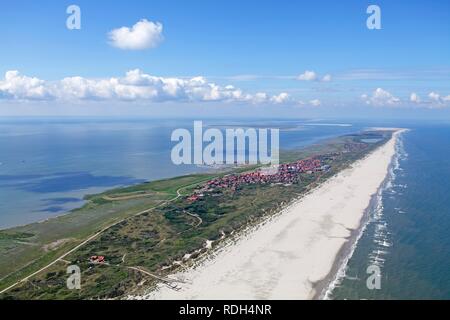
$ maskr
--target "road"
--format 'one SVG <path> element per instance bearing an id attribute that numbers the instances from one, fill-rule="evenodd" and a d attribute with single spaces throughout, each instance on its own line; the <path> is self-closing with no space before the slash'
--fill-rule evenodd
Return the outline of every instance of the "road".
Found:
<path id="1" fill-rule="evenodd" d="M 29 275 L 14 283 L 8 287 L 0 291 L 0 294 L 4 293 L 13 288 L 19 284 L 24 282 L 36 275 L 52 266 L 80 248 L 85 245 L 89 242 L 94 239 L 107 230 L 116 225 L 130 218 L 131 217 L 126 217 L 107 226 L 102 229 L 88 238 L 84 240 L 84 241 L 68 251 L 45 266 L 36 271 Z M 176 190 L 176 195 L 175 197 L 162 202 L 156 206 L 146 209 L 135 214 L 132 216 L 138 216 L 151 211 L 159 207 L 176 200 L 182 196 L 181 191 L 193 185 L 201 183 L 201 181 L 195 183 L 181 187 Z"/>

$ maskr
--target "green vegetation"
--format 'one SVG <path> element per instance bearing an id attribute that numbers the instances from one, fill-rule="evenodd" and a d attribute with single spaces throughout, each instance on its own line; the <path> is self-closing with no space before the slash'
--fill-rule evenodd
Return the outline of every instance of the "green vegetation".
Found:
<path id="1" fill-rule="evenodd" d="M 191 194 L 195 188 L 207 181 L 226 174 L 230 171 L 211 174 L 198 174 L 157 181 L 111 190 L 101 194 L 88 196 L 84 207 L 66 215 L 41 223 L 0 231 L 0 289 L 5 288 L 51 262 L 96 232 L 105 229 L 101 234 L 37 275 L 9 290 L 0 297 L 4 299 L 63 299 L 118 298 L 147 289 L 179 267 L 180 263 L 187 264 L 194 258 L 209 251 L 205 245 L 207 240 L 216 240 L 278 211 L 283 206 L 385 142 L 390 136 L 390 132 L 369 132 L 361 134 L 345 136 L 300 150 L 282 152 L 282 162 L 288 162 L 313 156 L 333 154 L 335 159 L 329 162 L 330 168 L 327 172 L 302 173 L 299 183 L 288 185 L 253 184 L 243 186 L 235 191 L 227 189 L 215 192 L 195 202 L 188 201 L 186 196 Z M 70 290 L 66 288 L 66 267 L 74 263 L 81 268 L 82 290 Z M 91 264 L 89 258 L 95 254 L 106 257 L 106 264 Z M 255 167 L 243 167 L 231 170 L 235 173 L 256 169 Z M 189 252 L 191 259 L 184 259 Z M 378 142 L 363 142 L 370 139 Z"/>
<path id="2" fill-rule="evenodd" d="M 178 188 L 189 188 L 209 179 L 213 176 L 205 174 L 206 175 L 192 175 L 166 180 L 161 180 L 121 189 L 115 189 L 101 194 L 86 196 L 87 202 L 82 208 L 74 210 L 69 214 L 42 222 L 0 231 L 0 280 L 0 289 L 4 288 L 15 281 L 46 265 L 53 259 L 61 255 L 77 245 L 89 236 L 113 223 L 134 215 L 144 210 L 150 209 L 176 196 L 176 191 L 173 187 L 178 179 Z M 109 201 L 104 199 L 105 196 L 124 193 L 128 190 L 134 191 L 138 188 L 148 193 L 147 197 L 138 198 L 119 201 Z"/>
<path id="3" fill-rule="evenodd" d="M 4 231 L 6 232 L 0 232 L 0 240 L 24 240 L 28 238 L 30 238 L 34 236 L 35 235 L 31 233 L 19 232 L 10 232 Z"/>

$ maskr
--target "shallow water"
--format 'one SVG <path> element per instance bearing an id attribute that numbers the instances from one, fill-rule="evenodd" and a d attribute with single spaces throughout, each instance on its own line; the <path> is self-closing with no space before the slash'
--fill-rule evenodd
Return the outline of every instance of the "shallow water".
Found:
<path id="1" fill-rule="evenodd" d="M 175 143 L 170 140 L 172 131 L 177 128 L 193 129 L 193 121 L 182 120 L 84 119 L 6 119 L 0 120 L 0 228 L 14 226 L 42 220 L 68 211 L 83 205 L 83 197 L 87 194 L 100 192 L 118 186 L 130 185 L 144 181 L 171 177 L 189 173 L 199 172 L 212 169 L 191 165 L 175 166 L 170 159 L 170 152 Z M 267 126 L 283 128 L 280 139 L 282 148 L 293 148 L 310 144 L 325 138 L 361 130 L 359 126 L 328 126 L 302 125 L 303 121 L 260 121 L 210 120 L 204 122 L 204 126 L 217 126 L 221 128 L 227 125 L 256 127 Z"/>

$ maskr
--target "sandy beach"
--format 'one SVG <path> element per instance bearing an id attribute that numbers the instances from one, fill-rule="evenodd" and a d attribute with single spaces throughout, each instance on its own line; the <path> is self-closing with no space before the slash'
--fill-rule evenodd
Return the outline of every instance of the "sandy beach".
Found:
<path id="1" fill-rule="evenodd" d="M 320 289 L 324 287 L 326 280 L 333 277 L 343 249 L 354 242 L 372 197 L 378 190 L 387 175 L 392 158 L 395 153 L 396 138 L 401 131 L 397 131 L 391 140 L 364 158 L 358 161 L 288 207 L 283 212 L 264 224 L 243 236 L 233 244 L 225 247 L 215 254 L 215 258 L 206 260 L 196 267 L 179 272 L 170 277 L 184 281 L 178 285 L 181 289 L 177 291 L 162 284 L 155 290 L 143 296 L 132 298 L 149 299 L 310 299 L 317 298 Z"/>

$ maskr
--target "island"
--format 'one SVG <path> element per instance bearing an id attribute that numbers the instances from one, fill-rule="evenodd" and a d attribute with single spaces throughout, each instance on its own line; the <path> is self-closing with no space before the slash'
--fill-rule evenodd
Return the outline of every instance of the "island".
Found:
<path id="1" fill-rule="evenodd" d="M 343 258 L 357 240 L 373 198 L 384 181 L 395 150 L 396 137 L 402 130 L 391 128 L 374 128 L 363 132 L 330 139 L 299 150 L 280 150 L 280 164 L 275 170 L 262 165 L 242 166 L 218 170 L 211 173 L 195 174 L 119 188 L 86 197 L 87 203 L 82 207 L 64 215 L 41 222 L 0 231 L 0 299 L 225 299 L 306 299 L 322 297 L 342 263 Z M 67 268 L 74 265 L 80 268 L 81 289 L 69 289 L 67 285 Z"/>

